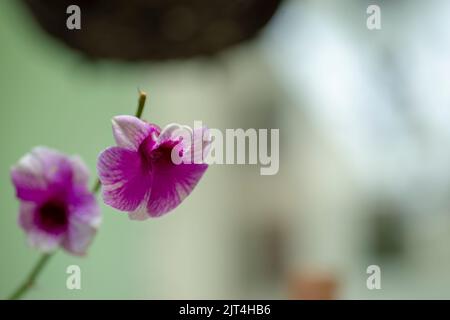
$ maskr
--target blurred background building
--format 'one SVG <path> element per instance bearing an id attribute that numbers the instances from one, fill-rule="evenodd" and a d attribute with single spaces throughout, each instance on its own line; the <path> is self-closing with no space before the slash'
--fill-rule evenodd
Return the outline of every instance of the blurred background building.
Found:
<path id="1" fill-rule="evenodd" d="M 141 222 L 129 221 L 127 216 L 102 204 L 104 223 L 87 257 L 79 258 L 60 253 L 51 261 L 29 298 L 60 299 L 96 298 L 151 299 L 186 298 L 337 298 L 341 299 L 450 298 L 450 115 L 450 3 L 445 0 L 421 1 L 285 0 L 262 31 L 231 46 L 190 58 L 133 62 L 87 58 L 44 33 L 29 10 L 18 1 L 4 0 L 0 12 L 0 185 L 0 296 L 4 297 L 19 283 L 39 255 L 26 246 L 24 236 L 16 223 L 18 206 L 9 178 L 9 167 L 35 145 L 45 145 L 82 156 L 90 166 L 94 181 L 96 157 L 100 151 L 113 143 L 109 119 L 118 114 L 132 114 L 135 110 L 137 86 L 150 93 L 144 118 L 161 125 L 176 122 L 192 125 L 197 119 L 213 128 L 280 128 L 280 172 L 274 176 L 261 176 L 257 165 L 213 165 L 188 199 L 176 210 L 163 218 Z M 82 291 L 66 290 L 66 266 L 79 264 L 82 271 Z M 379 4 L 382 15 L 382 29 L 370 31 L 366 26 L 368 4 Z M 368 265 L 380 265 L 382 290 L 367 290 Z"/>

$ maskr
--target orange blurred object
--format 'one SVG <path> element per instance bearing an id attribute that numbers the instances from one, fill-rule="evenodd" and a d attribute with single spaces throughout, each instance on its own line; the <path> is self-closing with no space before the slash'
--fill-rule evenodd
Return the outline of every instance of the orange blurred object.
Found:
<path id="1" fill-rule="evenodd" d="M 330 273 L 315 271 L 301 272 L 289 280 L 289 299 L 300 300 L 332 300 L 337 299 L 338 280 L 336 276 Z"/>

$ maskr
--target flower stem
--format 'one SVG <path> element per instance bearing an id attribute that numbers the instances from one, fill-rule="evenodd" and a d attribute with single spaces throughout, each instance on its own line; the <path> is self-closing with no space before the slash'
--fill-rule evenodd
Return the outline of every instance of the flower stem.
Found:
<path id="1" fill-rule="evenodd" d="M 31 272 L 21 286 L 16 289 L 13 294 L 10 295 L 8 299 L 10 300 L 14 300 L 19 299 L 34 285 L 36 279 L 45 266 L 52 255 L 50 254 L 42 254 L 42 255 L 35 265 Z"/>
<path id="2" fill-rule="evenodd" d="M 138 90 L 139 96 L 138 100 L 138 104 L 137 109 L 135 115 L 137 118 L 141 118 L 145 105 L 147 96 L 146 92 L 142 91 L 143 90 Z M 101 183 L 99 179 L 98 178 L 93 188 L 92 189 L 92 193 L 96 194 L 100 189 L 101 187 Z"/>
<path id="3" fill-rule="evenodd" d="M 135 115 L 137 118 L 141 118 L 145 105 L 146 100 L 147 96 L 147 95 L 144 91 L 138 90 L 139 94 L 138 105 L 137 110 Z"/>
<path id="4" fill-rule="evenodd" d="M 96 194 L 100 189 L 101 187 L 101 183 L 99 179 L 97 177 L 97 180 L 93 188 L 92 189 L 92 193 Z"/>

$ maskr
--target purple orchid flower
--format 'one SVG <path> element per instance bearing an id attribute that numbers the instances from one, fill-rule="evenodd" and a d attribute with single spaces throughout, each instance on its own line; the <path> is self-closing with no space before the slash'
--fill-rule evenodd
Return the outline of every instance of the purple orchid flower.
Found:
<path id="1" fill-rule="evenodd" d="M 39 249 L 44 252 L 50 252 L 60 246 L 70 253 L 77 255 L 84 255 L 101 221 L 100 212 L 93 194 L 89 191 L 87 186 L 89 174 L 84 162 L 77 156 L 69 157 L 57 151 L 44 147 L 36 147 L 30 153 L 25 155 L 11 170 L 12 181 L 16 189 L 16 195 L 20 201 L 19 224 L 27 234 L 30 245 Z"/>
<path id="2" fill-rule="evenodd" d="M 207 152 L 209 144 L 209 136 L 204 143 L 203 137 L 210 134 L 206 128 L 192 130 L 188 127 L 175 124 L 169 125 L 162 130 L 156 125 L 145 122 L 133 116 L 118 116 L 113 119 L 113 134 L 118 146 L 109 148 L 100 154 L 97 166 L 99 176 L 102 186 L 103 199 L 106 204 L 119 210 L 129 212 L 130 219 L 143 220 L 152 217 L 158 217 L 177 207 L 192 191 L 209 166 L 201 161 Z M 176 164 L 172 161 L 173 149 L 177 152 L 182 159 L 182 163 Z M 202 150 L 199 161 L 197 152 L 193 152 L 193 145 L 199 145 Z M 186 137 L 186 132 L 190 133 L 187 140 Z"/>

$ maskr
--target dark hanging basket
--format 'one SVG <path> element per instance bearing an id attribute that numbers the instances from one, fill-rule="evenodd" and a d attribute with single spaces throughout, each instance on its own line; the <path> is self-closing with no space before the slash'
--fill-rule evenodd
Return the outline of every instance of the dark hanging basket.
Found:
<path id="1" fill-rule="evenodd" d="M 272 17 L 282 0 L 77 0 L 22 0 L 30 9 L 33 15 L 45 31 L 71 47 L 80 51 L 91 59 L 115 59 L 132 61 L 139 60 L 156 60 L 177 59 L 205 55 L 212 55 L 229 47 L 253 38 Z M 81 30 L 68 30 L 65 22 L 69 16 L 66 12 L 67 7 L 74 4 L 81 8 Z"/>

